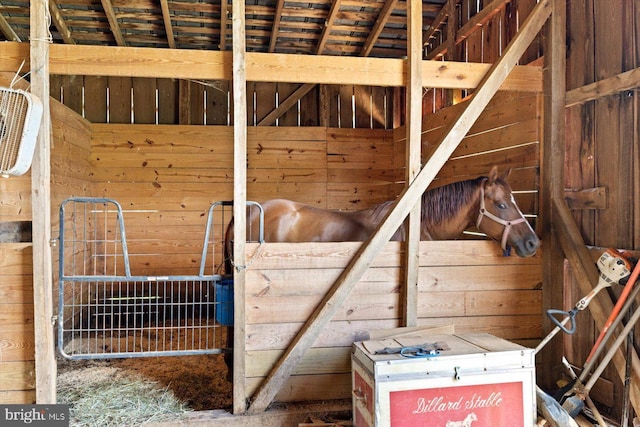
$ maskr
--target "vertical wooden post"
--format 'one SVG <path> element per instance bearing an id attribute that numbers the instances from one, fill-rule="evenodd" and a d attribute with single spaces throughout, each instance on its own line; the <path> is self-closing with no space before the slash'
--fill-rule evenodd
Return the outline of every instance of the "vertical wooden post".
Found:
<path id="1" fill-rule="evenodd" d="M 422 3 L 415 1 L 407 1 L 407 56 L 406 107 L 407 112 L 405 125 L 406 131 L 406 186 L 410 185 L 420 171 L 421 161 L 422 86 Z M 407 220 L 407 234 L 405 244 L 405 297 L 404 322 L 405 326 L 417 326 L 417 304 L 421 209 L 420 197 L 412 209 Z"/>
<path id="2" fill-rule="evenodd" d="M 47 0 L 32 0 L 30 4 L 30 53 L 31 75 L 31 92 L 43 102 L 43 115 L 31 169 L 32 190 L 33 270 L 35 349 L 36 384 L 36 402 L 40 404 L 50 404 L 56 401 L 56 368 L 53 320 L 53 297 L 52 260 L 50 243 L 51 237 L 50 161 L 51 135 L 49 97 L 49 45 L 50 41 Z"/>
<path id="3" fill-rule="evenodd" d="M 447 61 L 455 61 L 456 45 L 456 33 L 458 26 L 458 19 L 456 11 L 457 5 L 457 0 L 448 0 L 447 4 L 443 7 L 446 7 L 448 11 L 447 24 L 447 38 L 446 40 L 447 48 L 444 59 Z M 452 105 L 461 99 L 461 89 L 448 89 L 445 91 L 446 101 L 446 105 L 448 106 Z"/>
<path id="4" fill-rule="evenodd" d="M 566 66 L 565 53 L 566 17 L 565 0 L 554 0 L 552 3 L 553 9 L 551 18 L 546 27 L 544 66 L 544 125 L 540 199 L 541 203 L 541 227 L 539 231 L 544 242 L 543 261 L 543 309 L 563 307 L 563 253 L 556 234 L 553 230 L 553 211 L 550 201 L 554 199 L 561 200 L 564 196 L 564 159 L 565 155 L 564 136 L 565 104 L 565 72 Z M 560 373 L 563 350 L 561 345 L 552 346 L 548 345 L 540 352 L 541 364 L 547 368 L 541 373 L 544 377 L 539 379 L 543 388 L 551 386 Z M 543 321 L 543 337 L 555 326 L 545 315 Z"/>
<path id="5" fill-rule="evenodd" d="M 232 9 L 233 59 L 233 91 L 234 113 L 234 204 L 233 208 L 234 222 L 234 300 L 233 389 L 233 412 L 237 414 L 246 411 L 245 373 L 245 277 L 246 209 L 246 172 L 247 126 L 246 50 L 245 29 L 245 8 L 243 0 L 233 0 Z"/>

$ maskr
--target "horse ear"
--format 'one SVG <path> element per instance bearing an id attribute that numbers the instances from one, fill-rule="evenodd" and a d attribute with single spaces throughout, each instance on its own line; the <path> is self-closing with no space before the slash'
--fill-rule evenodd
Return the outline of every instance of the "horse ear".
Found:
<path id="1" fill-rule="evenodd" d="M 510 169 L 509 167 L 508 169 L 504 171 L 500 177 L 500 179 L 506 182 L 512 171 L 511 167 Z"/>
<path id="2" fill-rule="evenodd" d="M 497 166 L 494 165 L 489 172 L 488 183 L 490 185 L 494 183 L 498 177 L 498 171 Z"/>

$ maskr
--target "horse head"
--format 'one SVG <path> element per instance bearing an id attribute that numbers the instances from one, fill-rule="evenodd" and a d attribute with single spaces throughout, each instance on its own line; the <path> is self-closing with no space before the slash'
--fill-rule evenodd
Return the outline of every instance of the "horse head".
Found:
<path id="1" fill-rule="evenodd" d="M 523 257 L 533 256 L 536 252 L 540 245 L 540 240 L 516 204 L 510 185 L 506 181 L 511 171 L 510 168 L 499 177 L 497 168 L 495 165 L 491 170 L 488 178 L 483 181 L 480 187 L 480 210 L 476 224 L 478 229 L 495 240 L 500 241 L 504 251 L 510 246 L 514 248 L 518 256 Z"/>

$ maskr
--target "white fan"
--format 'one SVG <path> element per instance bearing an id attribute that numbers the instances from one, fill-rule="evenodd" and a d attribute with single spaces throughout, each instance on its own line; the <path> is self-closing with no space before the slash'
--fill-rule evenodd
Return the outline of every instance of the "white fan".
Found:
<path id="1" fill-rule="evenodd" d="M 6 177 L 10 175 L 21 175 L 28 171 L 32 161 L 36 140 L 42 117 L 43 109 L 42 103 L 39 98 L 32 94 L 18 89 L 4 88 L 0 87 L 0 175 Z"/>

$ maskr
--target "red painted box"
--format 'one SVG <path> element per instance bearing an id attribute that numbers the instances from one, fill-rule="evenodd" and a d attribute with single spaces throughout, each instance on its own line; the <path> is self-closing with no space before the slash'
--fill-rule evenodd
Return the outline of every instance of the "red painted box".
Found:
<path id="1" fill-rule="evenodd" d="M 527 348 L 491 335 L 482 334 L 454 334 L 396 338 L 392 340 L 358 342 L 353 345 L 352 359 L 353 413 L 355 426 L 432 427 L 532 427 L 536 422 L 535 389 L 535 350 Z M 405 357 L 416 355 L 410 351 L 407 355 L 380 353 L 400 348 L 425 347 L 441 348 L 434 355 L 423 351 L 418 354 L 425 357 Z"/>

